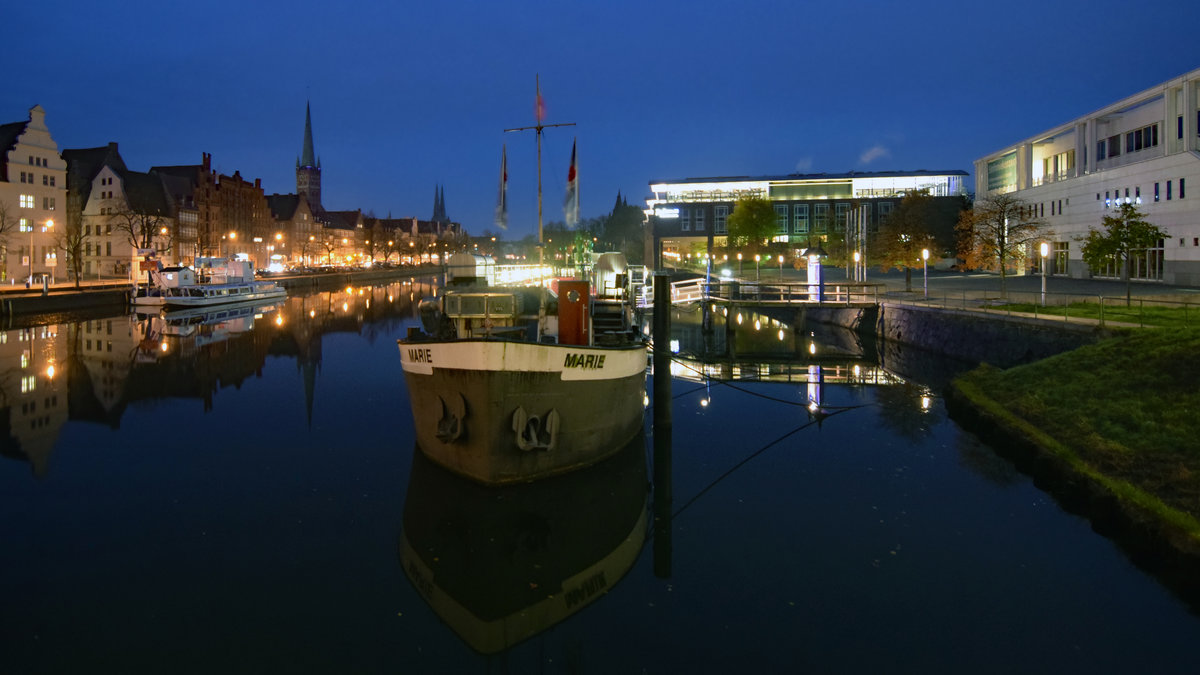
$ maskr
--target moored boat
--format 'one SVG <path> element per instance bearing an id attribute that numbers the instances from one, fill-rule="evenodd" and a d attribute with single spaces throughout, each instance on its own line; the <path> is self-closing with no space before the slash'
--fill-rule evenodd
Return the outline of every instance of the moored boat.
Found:
<path id="1" fill-rule="evenodd" d="M 488 485 L 533 480 L 587 466 L 609 456 L 643 428 L 646 342 L 632 319 L 623 255 L 611 253 L 598 256 L 600 270 L 589 279 L 558 279 L 556 291 L 541 285 L 530 287 L 471 285 L 459 287 L 448 285 L 436 307 L 426 306 L 424 331 L 414 329 L 398 343 L 409 394 L 418 446 L 435 463 Z M 614 279 L 606 283 L 605 268 Z"/>
<path id="2" fill-rule="evenodd" d="M 176 308 L 201 307 L 286 298 L 286 289 L 273 282 L 255 280 L 250 261 L 223 259 L 208 259 L 202 269 L 207 280 L 202 281 L 197 278 L 197 271 L 189 267 L 168 267 L 148 271 L 150 283 L 136 287 L 131 296 L 131 303 L 137 307 L 161 307 Z"/>

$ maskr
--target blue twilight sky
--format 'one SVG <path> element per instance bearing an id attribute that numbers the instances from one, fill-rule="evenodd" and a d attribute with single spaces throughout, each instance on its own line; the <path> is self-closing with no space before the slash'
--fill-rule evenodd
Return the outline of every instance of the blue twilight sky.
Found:
<path id="1" fill-rule="evenodd" d="M 6 6 L 5 83 L 0 101 L 0 123 L 23 120 L 34 103 L 47 109 L 47 124 L 60 149 L 93 147 L 116 141 L 129 168 L 196 163 L 209 151 L 217 171 L 262 179 L 267 194 L 295 192 L 294 168 L 302 146 L 305 102 L 311 100 L 316 151 L 321 159 L 325 208 L 430 218 L 436 185 L 444 185 L 448 215 L 476 235 L 492 228 L 502 143 L 508 145 L 510 239 L 536 230 L 536 159 L 533 133 L 504 133 L 502 129 L 533 124 L 535 75 L 539 75 L 549 123 L 576 122 L 578 127 L 547 130 L 543 150 L 545 222 L 560 220 L 571 141 L 578 135 L 582 217 L 599 216 L 610 209 L 618 192 L 641 204 L 652 180 L 688 177 L 915 169 L 972 169 L 973 159 L 1200 66 L 1200 2 L 1085 0 L 986 2 L 744 0 L 739 2 L 655 0 L 462 2 L 217 0 L 195 3 L 131 0 L 116 2 L 42 0 Z"/>

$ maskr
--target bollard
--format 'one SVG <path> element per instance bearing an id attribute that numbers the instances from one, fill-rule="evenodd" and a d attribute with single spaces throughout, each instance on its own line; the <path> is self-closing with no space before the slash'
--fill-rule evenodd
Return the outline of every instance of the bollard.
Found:
<path id="1" fill-rule="evenodd" d="M 654 485 L 653 509 L 654 513 L 654 540 L 653 565 L 655 577 L 670 578 L 672 558 L 671 521 L 672 493 L 671 467 L 672 443 L 672 405 L 670 365 L 671 361 L 670 344 L 671 323 L 670 314 L 672 308 L 670 280 L 666 274 L 656 274 L 653 281 L 654 303 L 652 334 L 654 344 L 653 363 L 654 412 L 653 419 L 654 461 L 653 477 Z"/>

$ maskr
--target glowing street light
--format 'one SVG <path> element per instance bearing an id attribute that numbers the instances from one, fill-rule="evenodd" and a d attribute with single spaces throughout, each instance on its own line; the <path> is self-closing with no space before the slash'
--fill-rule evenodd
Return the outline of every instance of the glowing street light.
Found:
<path id="1" fill-rule="evenodd" d="M 783 273 L 782 269 L 784 260 L 784 257 L 781 253 L 778 257 L 779 266 L 780 274 L 780 282 L 783 283 Z"/>
<path id="2" fill-rule="evenodd" d="M 756 283 L 760 282 L 760 268 L 759 264 L 762 257 L 758 254 L 755 255 L 756 269 Z"/>
<path id="3" fill-rule="evenodd" d="M 1047 282 L 1047 275 L 1048 271 L 1047 264 L 1047 259 L 1049 252 L 1049 244 L 1046 242 L 1041 242 L 1039 246 L 1039 250 L 1041 257 L 1042 274 L 1041 295 L 1041 304 L 1044 308 L 1046 304 Z"/>
<path id="4" fill-rule="evenodd" d="M 736 255 L 738 262 L 738 276 L 740 280 L 742 273 L 742 262 L 743 256 L 741 252 Z"/>
<path id="5" fill-rule="evenodd" d="M 929 256 L 929 250 L 927 249 L 922 249 L 921 254 L 923 266 L 923 276 L 924 298 L 928 300 L 928 287 L 927 264 Z"/>

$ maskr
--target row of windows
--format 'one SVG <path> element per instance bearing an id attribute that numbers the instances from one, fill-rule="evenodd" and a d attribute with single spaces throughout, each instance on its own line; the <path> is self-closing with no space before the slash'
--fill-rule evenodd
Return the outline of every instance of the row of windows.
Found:
<path id="1" fill-rule="evenodd" d="M 812 204 L 812 216 L 810 220 L 810 204 L 795 204 L 791 206 L 792 218 L 789 223 L 789 204 L 776 204 L 774 208 L 776 213 L 777 233 L 784 234 L 788 233 L 790 224 L 794 233 L 808 233 L 811 225 L 813 232 L 825 233 L 831 224 L 829 216 L 829 204 L 825 203 Z M 679 211 L 680 231 L 705 231 L 705 208 L 689 209 L 680 206 Z M 726 205 L 714 205 L 714 234 L 727 234 L 726 223 L 730 207 Z M 837 227 L 844 228 L 847 224 L 851 210 L 851 203 L 836 203 L 833 224 Z M 878 222 L 884 221 L 890 214 L 894 206 L 893 202 L 878 202 Z M 872 202 L 858 204 L 871 224 Z M 877 230 L 877 223 L 872 223 L 872 231 Z"/>
<path id="2" fill-rule="evenodd" d="M 33 195 L 20 194 L 19 197 L 19 208 L 35 208 L 36 200 Z M 56 207 L 56 198 L 52 197 L 43 197 L 43 201 L 42 208 L 45 210 L 54 210 Z"/>
<path id="3" fill-rule="evenodd" d="M 48 159 L 41 157 L 36 157 L 31 155 L 29 158 L 29 164 L 31 165 L 43 167 L 48 167 Z"/>
<path id="4" fill-rule="evenodd" d="M 1124 146 L 1126 154 L 1159 146 L 1159 127 L 1156 123 L 1128 132 L 1124 134 Z M 1122 134 L 1117 134 L 1097 142 L 1097 160 L 1121 156 L 1122 146 Z"/>
<path id="5" fill-rule="evenodd" d="M 93 255 L 97 256 L 101 256 L 101 243 L 96 243 L 93 253 L 92 244 L 85 242 L 84 245 L 84 255 L 89 256 Z M 105 256 L 112 256 L 112 241 L 108 242 L 105 242 L 104 253 Z"/>
<path id="6" fill-rule="evenodd" d="M 32 172 L 27 172 L 21 171 L 19 177 L 19 182 L 29 184 L 35 184 L 36 180 L 36 175 Z M 42 184 L 45 186 L 56 187 L 56 177 L 48 174 L 42 174 Z"/>
<path id="7" fill-rule="evenodd" d="M 111 234 L 112 230 L 112 226 L 110 222 L 105 225 L 103 234 Z M 90 236 L 92 233 L 92 226 L 89 224 L 85 224 L 85 236 Z M 99 224 L 97 224 L 95 230 L 95 235 L 101 235 L 101 228 Z"/>
<path id="8" fill-rule="evenodd" d="M 1111 191 L 1104 191 L 1104 209 L 1115 208 L 1122 203 L 1121 188 Z M 1140 186 L 1134 186 L 1132 196 L 1129 187 L 1124 188 L 1124 194 L 1123 198 L 1125 203 L 1141 204 Z M 1169 201 L 1174 198 L 1173 179 L 1165 182 L 1165 199 Z M 1162 198 L 1161 184 L 1156 181 L 1153 185 L 1153 201 L 1158 203 Z M 1178 183 L 1178 198 L 1183 200 L 1186 196 L 1186 187 L 1185 178 L 1179 178 Z M 1097 191 L 1096 196 L 1097 201 L 1101 200 L 1101 195 Z"/>

